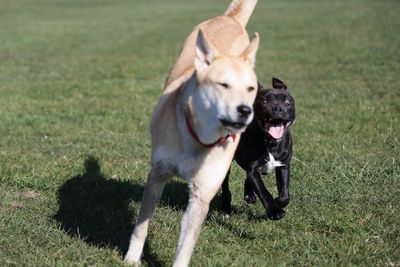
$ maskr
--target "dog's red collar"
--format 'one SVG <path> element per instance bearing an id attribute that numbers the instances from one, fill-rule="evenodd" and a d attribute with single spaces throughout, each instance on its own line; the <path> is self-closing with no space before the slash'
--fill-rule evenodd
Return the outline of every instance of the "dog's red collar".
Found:
<path id="1" fill-rule="evenodd" d="M 197 141 L 198 143 L 207 148 L 209 148 L 213 147 L 217 145 L 221 145 L 225 143 L 229 138 L 230 137 L 232 137 L 233 141 L 235 141 L 236 135 L 234 134 L 228 134 L 227 136 L 219 138 L 216 142 L 209 144 L 202 143 L 201 141 L 195 132 L 190 123 L 188 116 L 185 113 L 185 117 L 187 128 L 189 132 L 193 139 Z"/>

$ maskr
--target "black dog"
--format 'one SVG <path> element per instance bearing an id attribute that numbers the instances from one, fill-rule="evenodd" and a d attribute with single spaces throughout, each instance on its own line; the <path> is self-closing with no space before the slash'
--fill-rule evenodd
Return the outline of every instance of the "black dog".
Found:
<path id="1" fill-rule="evenodd" d="M 248 203 L 253 203 L 257 200 L 255 194 L 258 196 L 266 210 L 268 218 L 275 220 L 281 219 L 285 214 L 284 208 L 289 202 L 290 163 L 292 155 L 292 140 L 289 127 L 293 122 L 295 118 L 295 110 L 294 99 L 289 93 L 286 85 L 278 79 L 273 78 L 272 83 L 273 89 L 266 89 L 259 85 L 259 90 L 254 105 L 255 118 L 242 135 L 235 156 L 236 162 L 247 172 L 247 176 L 244 187 L 244 200 Z M 222 187 L 222 206 L 223 212 L 229 215 L 231 212 L 231 194 L 229 188 L 229 170 Z M 279 195 L 275 200 L 262 181 L 262 176 L 273 172 L 274 169 L 276 173 L 276 179 Z"/>

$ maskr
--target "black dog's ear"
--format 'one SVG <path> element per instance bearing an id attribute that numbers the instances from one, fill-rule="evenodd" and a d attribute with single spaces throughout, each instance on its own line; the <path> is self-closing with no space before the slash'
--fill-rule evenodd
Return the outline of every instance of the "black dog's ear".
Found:
<path id="1" fill-rule="evenodd" d="M 288 89 L 285 83 L 278 79 L 274 77 L 272 79 L 272 84 L 273 88 L 278 89 L 282 89 L 286 90 Z"/>
<path id="2" fill-rule="evenodd" d="M 258 90 L 264 89 L 263 85 L 259 82 L 258 83 Z"/>

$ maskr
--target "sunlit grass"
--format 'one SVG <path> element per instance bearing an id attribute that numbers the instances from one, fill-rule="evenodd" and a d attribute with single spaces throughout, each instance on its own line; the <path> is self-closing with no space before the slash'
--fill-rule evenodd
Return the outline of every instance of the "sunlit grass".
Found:
<path id="1" fill-rule="evenodd" d="M 138 0 L 132 1 L 0 1 L 0 266 L 119 266 L 137 213 L 149 165 L 150 146 L 148 128 L 149 118 L 162 90 L 162 85 L 187 33 L 199 22 L 222 13 L 229 1 Z M 234 164 L 232 175 L 233 204 L 236 211 L 227 222 L 218 212 L 218 199 L 214 204 L 204 226 L 191 263 L 196 266 L 398 266 L 400 262 L 400 166 L 399 122 L 400 110 L 400 34 L 400 4 L 396 1 L 343 0 L 339 1 L 316 0 L 286 1 L 260 1 L 248 27 L 250 34 L 257 30 L 262 38 L 257 60 L 257 75 L 262 84 L 269 85 L 272 75 L 288 84 L 296 100 L 297 117 L 293 130 L 295 150 L 292 166 L 291 200 L 284 219 L 278 222 L 265 220 L 265 212 L 260 203 L 248 205 L 242 201 L 244 172 Z M 171 266 L 178 240 L 179 225 L 187 198 L 185 183 L 174 179 L 168 186 L 153 220 L 145 250 L 144 266 Z M 274 188 L 274 177 L 266 177 L 269 188 Z M 20 192 L 36 192 L 28 197 Z"/>

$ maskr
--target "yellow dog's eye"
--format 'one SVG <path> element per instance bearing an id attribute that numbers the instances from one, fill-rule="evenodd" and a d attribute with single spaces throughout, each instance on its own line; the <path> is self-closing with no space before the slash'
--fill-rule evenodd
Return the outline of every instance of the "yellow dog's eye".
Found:
<path id="1" fill-rule="evenodd" d="M 251 86 L 246 89 L 248 90 L 246 91 L 251 92 L 255 90 L 255 88 Z"/>
<path id="2" fill-rule="evenodd" d="M 216 83 L 226 89 L 230 88 L 228 87 L 230 86 L 226 83 Z"/>

